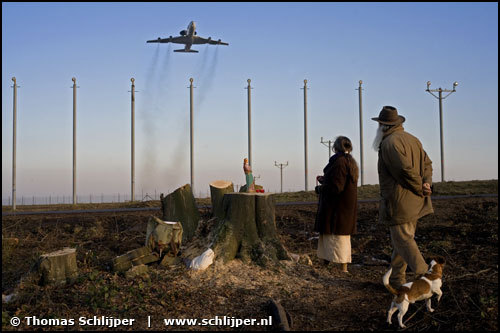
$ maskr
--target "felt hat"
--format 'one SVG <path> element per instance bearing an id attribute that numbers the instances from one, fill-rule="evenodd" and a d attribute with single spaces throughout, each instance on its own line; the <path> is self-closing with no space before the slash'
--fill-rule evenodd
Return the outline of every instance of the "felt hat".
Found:
<path id="1" fill-rule="evenodd" d="M 397 125 L 402 123 L 405 121 L 405 117 L 398 115 L 397 109 L 391 106 L 384 106 L 380 112 L 378 117 L 370 118 L 373 120 L 385 125 Z"/>

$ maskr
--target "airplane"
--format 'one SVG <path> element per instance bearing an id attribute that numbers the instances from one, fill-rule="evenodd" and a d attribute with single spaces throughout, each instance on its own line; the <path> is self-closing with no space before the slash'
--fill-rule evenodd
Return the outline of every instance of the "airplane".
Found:
<path id="1" fill-rule="evenodd" d="M 196 25 L 194 21 L 191 21 L 188 26 L 186 30 L 179 31 L 181 36 L 171 37 L 173 36 L 169 36 L 169 38 L 159 38 L 155 40 L 148 40 L 147 43 L 171 43 L 185 44 L 184 49 L 179 49 L 173 51 L 175 52 L 181 52 L 198 53 L 198 51 L 190 48 L 194 44 L 201 44 L 224 45 L 228 45 L 230 44 L 221 41 L 221 39 L 216 40 L 212 40 L 211 37 L 205 38 L 197 36 L 196 29 Z"/>

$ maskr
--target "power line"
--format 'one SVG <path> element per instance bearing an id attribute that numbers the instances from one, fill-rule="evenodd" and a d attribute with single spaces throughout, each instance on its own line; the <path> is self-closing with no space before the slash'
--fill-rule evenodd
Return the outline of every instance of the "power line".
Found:
<path id="1" fill-rule="evenodd" d="M 304 79 L 304 87 L 300 88 L 304 90 L 304 147 L 305 175 L 305 191 L 308 191 L 308 160 L 307 139 L 307 88 L 307 81 L 308 80 Z"/>
<path id="2" fill-rule="evenodd" d="M 12 208 L 14 212 L 16 209 L 16 143 L 17 137 L 16 139 L 17 130 L 16 132 L 17 126 L 17 88 L 18 88 L 15 77 L 12 77 L 13 85 L 13 142 L 13 157 L 12 164 L 13 162 L 12 173 L 12 198 L 13 196 L 12 204 Z"/>
<path id="3" fill-rule="evenodd" d="M 76 187 L 76 99 L 77 95 L 76 93 L 76 89 L 79 88 L 76 84 L 76 78 L 74 77 L 72 78 L 73 84 L 74 85 L 70 88 L 73 88 L 73 204 L 77 204 Z"/>
<path id="4" fill-rule="evenodd" d="M 324 141 L 323 142 L 323 137 L 321 137 L 321 143 L 328 147 L 329 157 L 330 159 L 331 155 L 331 146 L 333 142 L 332 140 Z M 328 145 L 325 144 L 329 143 L 328 144 Z"/>
<path id="5" fill-rule="evenodd" d="M 442 105 L 442 100 L 449 96 L 451 94 L 456 91 L 456 86 L 458 86 L 458 82 L 455 81 L 453 84 L 453 90 L 449 90 L 440 88 L 431 90 L 429 88 L 432 82 L 428 81 L 427 82 L 427 87 L 426 91 L 428 92 L 439 100 L 439 106 L 440 128 L 440 137 L 441 159 L 441 181 L 443 182 L 445 181 L 444 170 L 444 163 L 443 130 L 443 126 Z M 448 92 L 448 94 L 447 95 L 443 97 L 442 94 L 444 92 Z M 432 93 L 434 92 L 438 92 L 438 96 Z"/>
<path id="6" fill-rule="evenodd" d="M 288 160 L 285 165 L 284 163 L 283 165 L 283 163 L 277 164 L 276 160 L 275 162 L 275 166 L 280 168 L 281 185 L 281 194 L 283 191 L 283 167 L 284 169 L 287 165 L 288 167 Z"/>
<path id="7" fill-rule="evenodd" d="M 362 90 L 363 90 L 361 86 L 363 82 L 361 81 L 363 80 L 359 80 L 359 88 L 355 89 L 359 91 L 359 113 L 360 133 L 360 174 L 361 186 L 364 185 L 364 168 L 363 149 L 363 133 L 362 102 Z"/>
<path id="8" fill-rule="evenodd" d="M 251 83 L 251 79 L 247 79 L 248 86 L 243 89 L 247 89 L 248 91 L 247 95 L 248 111 L 248 162 L 251 167 L 252 165 L 252 154 L 251 133 L 251 89 L 253 89 L 250 84 Z"/>

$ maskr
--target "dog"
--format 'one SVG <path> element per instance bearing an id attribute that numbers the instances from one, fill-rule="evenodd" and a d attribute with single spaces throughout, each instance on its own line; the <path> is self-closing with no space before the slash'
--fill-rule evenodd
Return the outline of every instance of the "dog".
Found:
<path id="1" fill-rule="evenodd" d="M 431 298 L 434 293 L 438 295 L 437 298 L 438 303 L 443 295 L 441 290 L 443 269 L 445 262 L 444 258 L 438 257 L 431 261 L 429 269 L 424 275 L 415 281 L 403 285 L 397 290 L 392 287 L 388 281 L 392 271 L 392 266 L 389 270 L 383 277 L 383 283 L 390 293 L 395 295 L 388 312 L 387 321 L 389 324 L 393 324 L 391 320 L 393 313 L 399 309 L 398 318 L 400 328 L 404 328 L 406 327 L 403 323 L 403 317 L 407 311 L 410 303 L 414 303 L 415 301 L 426 300 L 426 307 L 429 312 L 433 312 L 435 310 L 431 308 Z"/>

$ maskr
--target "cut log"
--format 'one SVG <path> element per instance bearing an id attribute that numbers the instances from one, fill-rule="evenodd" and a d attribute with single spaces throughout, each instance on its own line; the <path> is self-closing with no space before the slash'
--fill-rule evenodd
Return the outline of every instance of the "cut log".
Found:
<path id="1" fill-rule="evenodd" d="M 224 194 L 229 193 L 234 193 L 234 188 L 233 183 L 229 181 L 219 180 L 213 182 L 209 184 L 210 188 L 211 201 L 212 207 L 212 217 L 222 218 L 224 216 L 223 205 L 223 200 Z"/>
<path id="2" fill-rule="evenodd" d="M 128 270 L 134 266 L 137 266 L 142 264 L 146 264 L 157 261 L 160 259 L 158 255 L 152 251 L 149 247 L 145 246 L 140 248 L 130 251 L 124 254 L 113 259 L 113 271 L 118 272 L 123 272 Z"/>
<path id="3" fill-rule="evenodd" d="M 146 264 L 142 264 L 140 265 L 134 266 L 128 270 L 126 271 L 125 276 L 128 279 L 132 279 L 140 275 L 145 275 L 148 271 L 148 266 L 144 265 Z"/>
<path id="4" fill-rule="evenodd" d="M 173 256 L 169 254 L 166 254 L 163 258 L 159 265 L 161 265 L 165 267 L 173 265 L 175 265 L 181 262 L 181 258 L 179 257 Z"/>
<path id="5" fill-rule="evenodd" d="M 183 228 L 181 223 L 177 222 L 163 221 L 152 215 L 148 221 L 146 235 L 146 245 L 150 250 L 158 253 L 160 257 L 164 254 L 169 253 L 175 257 L 179 250 L 182 242 Z"/>
<path id="6" fill-rule="evenodd" d="M 243 193 L 229 193 L 224 195 L 223 203 L 224 213 L 224 217 L 218 221 L 213 242 L 213 249 L 217 258 L 227 262 L 237 257 L 241 258 L 245 262 L 253 261 L 264 266 L 270 261 L 285 260 L 289 259 L 287 252 L 282 245 L 279 239 L 276 231 L 275 218 L 275 203 L 273 194 Z"/>
<path id="7" fill-rule="evenodd" d="M 200 220 L 200 214 L 196 205 L 190 184 L 186 184 L 173 192 L 166 196 L 160 195 L 163 215 L 162 219 L 166 221 L 178 221 L 182 224 L 183 232 L 183 241 L 189 241 L 193 236 Z"/>
<path id="8" fill-rule="evenodd" d="M 39 259 L 39 270 L 41 274 L 41 281 L 42 285 L 53 284 L 59 285 L 74 281 L 78 275 L 78 272 L 76 260 L 76 248 L 66 248 L 50 253 L 41 255 Z"/>

